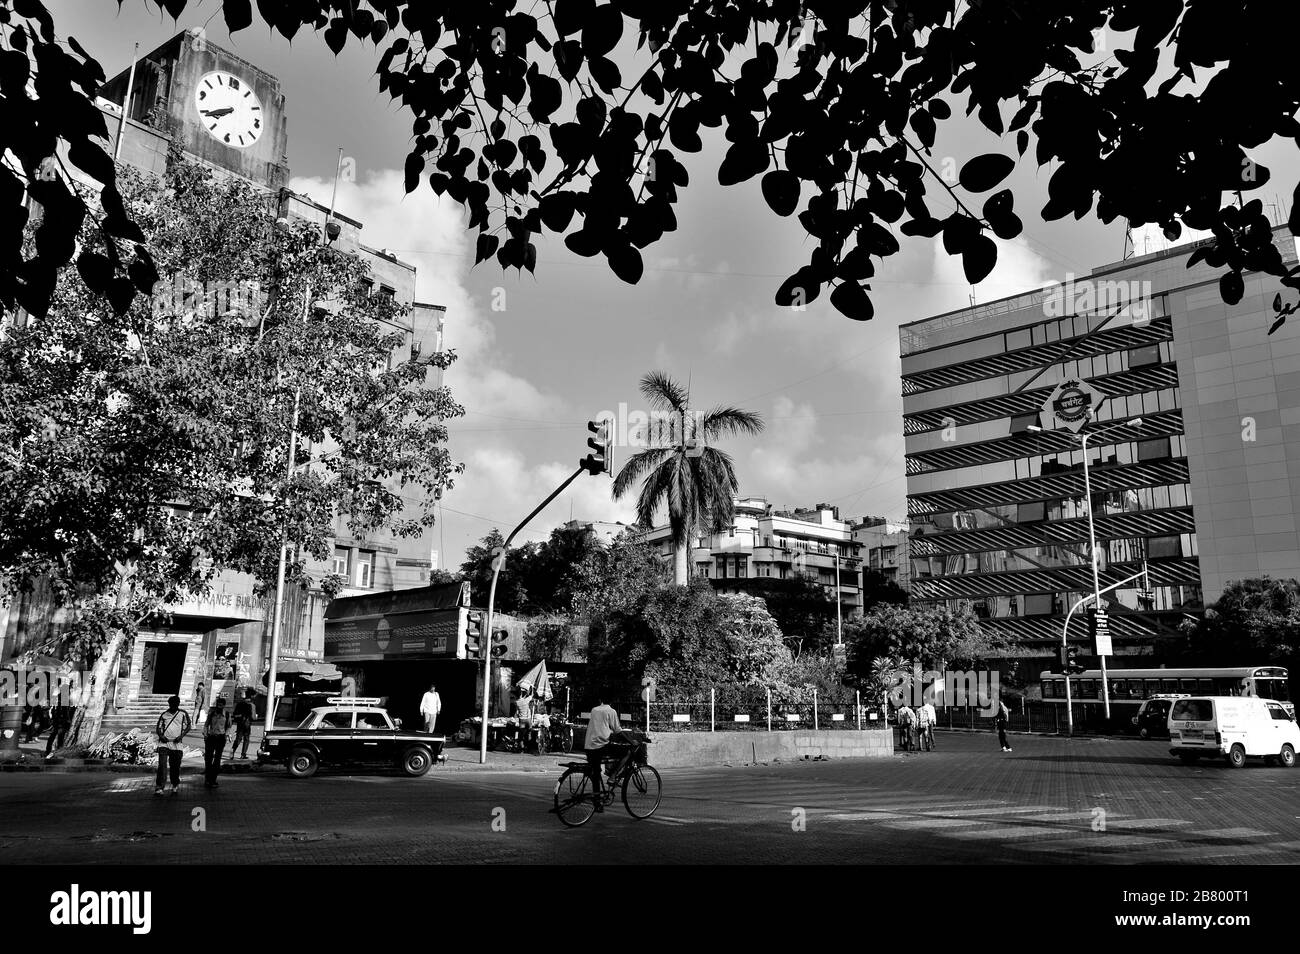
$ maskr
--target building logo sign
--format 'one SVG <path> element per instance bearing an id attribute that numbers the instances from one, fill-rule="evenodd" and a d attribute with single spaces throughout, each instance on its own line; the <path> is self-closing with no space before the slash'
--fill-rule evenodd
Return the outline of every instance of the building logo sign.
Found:
<path id="1" fill-rule="evenodd" d="M 1077 434 L 1092 417 L 1093 412 L 1105 397 L 1081 379 L 1068 379 L 1058 384 L 1041 407 L 1045 429 L 1049 430 L 1066 428 Z"/>

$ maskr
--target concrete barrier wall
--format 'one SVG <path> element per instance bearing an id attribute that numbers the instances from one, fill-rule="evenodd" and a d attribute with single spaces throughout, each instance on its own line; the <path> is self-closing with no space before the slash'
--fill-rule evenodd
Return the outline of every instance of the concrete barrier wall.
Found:
<path id="1" fill-rule="evenodd" d="M 648 748 L 651 765 L 672 767 L 771 761 L 775 759 L 793 760 L 820 755 L 834 759 L 883 757 L 893 755 L 893 732 L 881 730 L 844 730 L 822 731 L 795 730 L 768 732 L 688 732 L 652 733 L 653 744 Z"/>

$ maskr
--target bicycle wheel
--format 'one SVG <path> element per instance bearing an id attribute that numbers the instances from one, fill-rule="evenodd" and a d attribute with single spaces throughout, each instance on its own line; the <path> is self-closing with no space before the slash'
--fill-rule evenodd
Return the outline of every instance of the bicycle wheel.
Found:
<path id="1" fill-rule="evenodd" d="M 578 827 L 589 821 L 595 811 L 589 777 L 583 768 L 569 768 L 560 778 L 556 786 L 554 798 L 556 812 L 562 823 L 568 827 Z"/>
<path id="2" fill-rule="evenodd" d="M 657 810 L 661 796 L 661 782 L 659 774 L 656 769 L 649 765 L 633 766 L 624 776 L 622 791 L 622 799 L 626 809 L 631 816 L 638 819 L 647 819 Z"/>

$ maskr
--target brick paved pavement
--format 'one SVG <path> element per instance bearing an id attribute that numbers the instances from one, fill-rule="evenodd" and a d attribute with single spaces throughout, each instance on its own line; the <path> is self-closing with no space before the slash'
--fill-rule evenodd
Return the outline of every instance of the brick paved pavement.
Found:
<path id="1" fill-rule="evenodd" d="M 549 811 L 556 772 L 528 771 L 543 766 L 476 768 L 468 760 L 415 781 L 392 775 L 350 776 L 325 774 L 300 782 L 277 770 L 227 776 L 215 793 L 203 790 L 195 773 L 176 797 L 154 798 L 150 778 L 112 775 L 0 775 L 0 851 L 7 862 L 135 863 L 461 863 L 665 862 L 1056 863 L 1300 863 L 1300 772 L 1254 765 L 1237 772 L 1215 763 L 1188 768 L 1170 758 L 1162 742 L 1016 738 L 1014 753 L 1000 753 L 992 736 L 940 732 L 937 751 L 881 759 L 664 770 L 664 802 L 654 819 L 637 823 L 617 805 L 581 829 L 567 831 Z"/>

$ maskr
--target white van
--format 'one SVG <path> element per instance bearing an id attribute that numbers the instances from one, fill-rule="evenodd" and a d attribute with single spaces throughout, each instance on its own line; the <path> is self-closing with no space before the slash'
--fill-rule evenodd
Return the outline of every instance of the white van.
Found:
<path id="1" fill-rule="evenodd" d="M 1176 700 L 1170 710 L 1168 725 L 1171 742 L 1170 753 L 1191 764 L 1203 756 L 1223 756 L 1231 767 L 1243 768 L 1248 757 L 1263 757 L 1268 765 L 1277 761 L 1287 768 L 1295 766 L 1297 752 L 1300 748 L 1300 728 L 1282 704 L 1269 699 L 1254 697 L 1195 696 Z"/>

